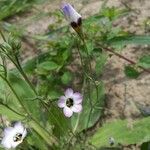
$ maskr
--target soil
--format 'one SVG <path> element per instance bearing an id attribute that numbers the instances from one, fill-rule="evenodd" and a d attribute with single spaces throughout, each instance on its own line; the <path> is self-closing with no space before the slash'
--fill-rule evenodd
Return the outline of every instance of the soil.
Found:
<path id="1" fill-rule="evenodd" d="M 150 74 L 143 72 L 136 80 L 127 78 L 124 74 L 124 66 L 129 63 L 116 56 L 112 56 L 107 63 L 103 73 L 102 79 L 105 83 L 106 97 L 106 109 L 104 113 L 104 122 L 109 122 L 116 119 L 121 118 L 123 119 L 126 118 L 129 120 L 129 124 L 135 119 L 141 117 L 142 115 L 140 110 L 150 109 Z M 150 34 L 145 28 L 144 23 L 150 16 L 150 0 L 109 0 L 107 5 L 111 7 L 112 6 L 118 7 L 120 8 L 125 6 L 132 10 L 134 10 L 127 16 L 122 18 L 115 22 L 115 24 L 123 27 L 127 31 L 137 34 Z M 26 35 L 33 36 L 37 34 L 44 34 L 47 30 L 49 25 L 54 23 L 56 20 L 54 16 L 48 15 L 53 12 L 60 7 L 61 1 L 49 1 L 40 5 L 39 5 L 34 8 L 29 12 L 24 15 L 12 19 L 11 22 L 19 25 L 21 24 L 25 24 Z M 101 6 L 103 1 L 99 0 L 68 0 L 68 2 L 72 3 L 81 13 L 84 18 L 98 12 Z M 142 47 L 140 46 L 130 45 L 122 50 L 121 54 L 132 60 L 136 62 L 141 55 L 147 54 L 150 49 L 147 45 Z M 23 41 L 23 50 L 24 48 L 23 54 L 24 58 L 30 58 L 32 53 L 36 54 L 36 48 L 33 47 L 34 41 Z M 125 148 L 126 150 L 129 149 L 131 150 L 138 149 L 137 147 L 132 147 L 130 148 Z M 33 17 L 38 15 L 40 19 L 33 19 Z M 43 12 L 47 13 L 47 15 L 42 15 Z M 28 53 L 26 49 L 30 49 Z"/>

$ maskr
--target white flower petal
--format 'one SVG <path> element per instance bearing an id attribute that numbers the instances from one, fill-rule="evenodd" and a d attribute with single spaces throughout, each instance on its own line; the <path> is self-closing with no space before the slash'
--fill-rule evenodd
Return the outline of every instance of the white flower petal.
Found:
<path id="1" fill-rule="evenodd" d="M 76 105 L 75 105 L 71 108 L 73 112 L 74 112 L 78 113 L 82 111 L 82 105 L 80 104 Z"/>
<path id="2" fill-rule="evenodd" d="M 70 88 L 68 88 L 65 92 L 66 99 L 67 98 L 69 98 L 73 96 L 73 90 Z"/>
<path id="3" fill-rule="evenodd" d="M 67 117 L 71 117 L 73 113 L 73 112 L 70 108 L 66 107 L 64 107 L 63 111 L 65 116 Z"/>
<path id="4" fill-rule="evenodd" d="M 4 129 L 4 134 L 6 135 L 11 133 L 12 131 L 13 133 L 14 128 L 12 127 L 8 127 Z"/>
<path id="5" fill-rule="evenodd" d="M 23 133 L 24 129 L 24 127 L 21 122 L 17 122 L 16 124 L 15 122 L 14 129 L 17 131 L 15 132 Z"/>
<path id="6" fill-rule="evenodd" d="M 17 147 L 21 142 L 22 144 L 22 139 L 21 141 L 13 142 L 11 144 L 12 149 L 13 148 Z"/>
<path id="7" fill-rule="evenodd" d="M 24 131 L 22 134 L 22 139 L 24 139 L 27 134 L 27 130 L 25 128 Z"/>
<path id="8" fill-rule="evenodd" d="M 82 95 L 78 92 L 77 92 L 72 95 L 74 96 L 72 96 L 75 104 L 80 104 L 81 103 L 83 99 Z"/>
<path id="9" fill-rule="evenodd" d="M 61 96 L 58 102 L 58 106 L 61 108 L 65 107 L 66 99 L 66 97 L 65 96 Z"/>
<path id="10" fill-rule="evenodd" d="M 22 142 L 25 137 L 27 133 L 26 129 L 24 127 L 21 123 L 22 122 L 18 122 L 16 123 L 15 123 L 14 127 L 11 127 L 5 128 L 4 133 L 4 137 L 2 139 L 1 143 L 3 146 L 3 147 L 8 149 L 10 148 L 14 148 L 21 143 L 22 143 Z M 14 138 L 18 133 L 22 134 L 22 139 L 19 141 L 14 142 Z"/>
<path id="11" fill-rule="evenodd" d="M 3 138 L 1 142 L 2 146 L 5 148 L 10 149 L 11 147 L 11 143 L 7 138 Z"/>

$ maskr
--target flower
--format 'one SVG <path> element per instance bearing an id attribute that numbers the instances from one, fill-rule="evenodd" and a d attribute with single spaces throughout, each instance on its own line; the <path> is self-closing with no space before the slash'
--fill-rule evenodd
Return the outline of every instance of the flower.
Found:
<path id="1" fill-rule="evenodd" d="M 21 142 L 22 144 L 22 142 L 25 137 L 27 133 L 26 127 L 25 129 L 24 126 L 20 123 L 22 122 L 18 122 L 16 123 L 15 123 L 14 127 L 8 127 L 4 129 L 4 133 L 3 133 L 4 135 L 2 139 L 1 144 L 2 144 L 4 148 L 11 149 L 9 148 L 14 148 L 20 144 Z"/>
<path id="2" fill-rule="evenodd" d="M 81 104 L 83 99 L 82 95 L 78 92 L 75 92 L 75 94 L 71 88 L 67 89 L 65 92 L 65 96 L 61 96 L 58 102 L 58 106 L 61 108 L 63 108 L 64 115 L 67 117 L 71 117 L 73 114 L 73 112 L 78 113 L 82 111 L 82 104 Z"/>
<path id="3" fill-rule="evenodd" d="M 76 31 L 79 29 L 82 23 L 81 15 L 68 3 L 66 5 L 65 3 L 62 7 L 62 10 L 64 15 L 66 19 Z"/>

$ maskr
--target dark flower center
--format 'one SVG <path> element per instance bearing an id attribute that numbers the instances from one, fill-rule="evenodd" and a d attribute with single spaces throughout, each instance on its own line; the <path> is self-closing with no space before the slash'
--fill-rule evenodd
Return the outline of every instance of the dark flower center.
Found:
<path id="1" fill-rule="evenodd" d="M 73 106 L 74 103 L 72 98 L 68 98 L 66 102 L 67 107 L 69 107 Z"/>
<path id="2" fill-rule="evenodd" d="M 76 21 L 78 22 L 71 22 L 71 26 L 74 28 L 79 28 L 82 24 L 82 18 L 81 17 Z"/>
<path id="3" fill-rule="evenodd" d="M 17 133 L 13 138 L 13 141 L 16 142 L 23 140 L 22 139 L 22 134 L 21 133 Z"/>

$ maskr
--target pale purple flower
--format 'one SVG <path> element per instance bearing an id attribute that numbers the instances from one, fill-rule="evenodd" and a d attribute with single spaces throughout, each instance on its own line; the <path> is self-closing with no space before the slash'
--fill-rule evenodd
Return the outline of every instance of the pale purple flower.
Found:
<path id="1" fill-rule="evenodd" d="M 79 28 L 81 26 L 82 22 L 81 15 L 68 3 L 66 4 L 64 4 L 61 9 L 62 9 L 64 15 L 66 19 L 71 25 L 74 29 Z"/>
<path id="2" fill-rule="evenodd" d="M 14 148 L 20 144 L 21 142 L 22 144 L 22 142 L 25 137 L 27 133 L 26 127 L 25 129 L 21 122 L 16 122 L 18 123 L 15 123 L 14 127 L 8 127 L 4 129 L 3 137 L 1 143 L 5 149 L 6 148 L 9 149 Z"/>
<path id="3" fill-rule="evenodd" d="M 73 114 L 73 112 L 78 113 L 82 111 L 82 102 L 83 98 L 81 94 L 79 92 L 75 92 L 75 94 L 71 88 L 69 88 L 65 91 L 65 95 L 60 97 L 59 101 L 58 102 L 58 106 L 61 108 L 63 108 L 63 112 L 66 117 L 71 117 Z"/>

